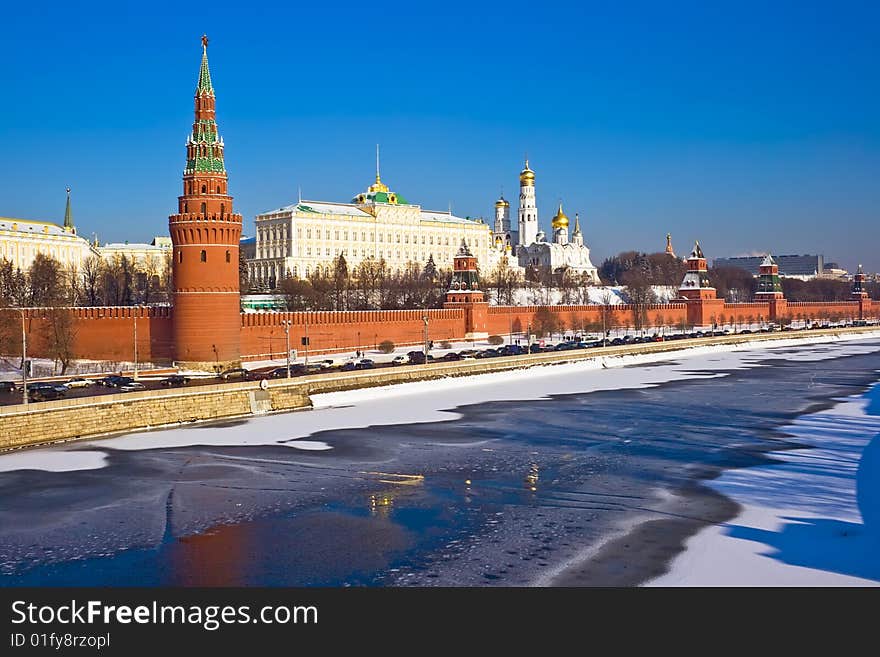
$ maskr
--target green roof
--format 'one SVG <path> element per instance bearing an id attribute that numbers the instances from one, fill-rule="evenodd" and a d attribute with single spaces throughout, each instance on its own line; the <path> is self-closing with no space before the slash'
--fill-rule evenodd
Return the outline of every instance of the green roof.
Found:
<path id="1" fill-rule="evenodd" d="M 207 39 L 203 39 L 203 54 L 201 62 L 199 77 L 197 87 L 197 95 L 206 94 L 213 95 L 214 90 L 213 90 L 208 63 L 207 50 Z"/>

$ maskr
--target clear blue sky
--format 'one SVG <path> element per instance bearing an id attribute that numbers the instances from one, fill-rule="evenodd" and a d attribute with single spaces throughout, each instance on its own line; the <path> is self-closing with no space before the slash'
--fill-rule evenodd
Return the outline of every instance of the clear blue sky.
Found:
<path id="1" fill-rule="evenodd" d="M 375 142 L 382 145 L 383 181 L 415 203 L 464 215 L 489 217 L 502 185 L 515 215 L 519 171 L 526 151 L 536 172 L 540 220 L 546 228 L 560 197 L 570 217 L 577 211 L 596 262 L 625 249 L 662 250 L 667 230 L 682 253 L 699 237 L 709 258 L 771 249 L 777 253 L 820 253 L 851 268 L 858 262 L 880 271 L 880 38 L 880 2 L 746 2 L 492 3 L 438 3 L 161 3 L 6 3 L 3 14 L 0 129 L 0 215 L 62 221 L 65 185 L 73 187 L 75 220 L 82 235 L 97 233 L 102 241 L 143 241 L 167 232 L 167 215 L 176 209 L 200 54 L 199 36 L 206 31 L 232 195 L 251 235 L 254 214 L 295 201 L 299 185 L 308 199 L 347 201 L 372 181 Z"/>

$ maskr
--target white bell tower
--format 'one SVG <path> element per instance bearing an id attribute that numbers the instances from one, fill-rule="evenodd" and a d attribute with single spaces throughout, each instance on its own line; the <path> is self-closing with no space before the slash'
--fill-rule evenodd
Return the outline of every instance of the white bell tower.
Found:
<path id="1" fill-rule="evenodd" d="M 538 226 L 538 220 L 535 193 L 535 174 L 529 167 L 528 159 L 526 159 L 524 168 L 520 174 L 520 186 L 519 209 L 519 245 L 526 246 L 537 242 Z"/>

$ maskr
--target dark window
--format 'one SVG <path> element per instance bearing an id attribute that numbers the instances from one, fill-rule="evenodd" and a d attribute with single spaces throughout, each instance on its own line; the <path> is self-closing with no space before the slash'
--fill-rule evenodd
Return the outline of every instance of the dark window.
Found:
<path id="1" fill-rule="evenodd" d="M 181 263 L 182 263 L 183 259 L 183 254 L 182 250 L 178 252 L 178 262 Z"/>
<path id="2" fill-rule="evenodd" d="M 201 191 L 203 192 L 201 193 L 205 193 L 207 192 L 207 188 L 206 185 L 202 185 Z"/>
<path id="3" fill-rule="evenodd" d="M 229 263 L 231 262 L 231 253 L 228 249 L 226 252 L 226 262 Z"/>
<path id="4" fill-rule="evenodd" d="M 220 208 L 220 218 L 222 219 L 224 215 L 225 209 L 225 204 L 221 203 Z"/>
<path id="5" fill-rule="evenodd" d="M 202 262 L 206 262 L 206 250 L 201 250 L 200 255 L 200 261 Z"/>
<path id="6" fill-rule="evenodd" d="M 204 203 L 201 203 L 201 214 L 204 215 L 206 214 L 206 203 L 202 202 Z"/>
<path id="7" fill-rule="evenodd" d="M 217 194 L 221 194 L 221 188 L 219 185 L 217 188 Z"/>

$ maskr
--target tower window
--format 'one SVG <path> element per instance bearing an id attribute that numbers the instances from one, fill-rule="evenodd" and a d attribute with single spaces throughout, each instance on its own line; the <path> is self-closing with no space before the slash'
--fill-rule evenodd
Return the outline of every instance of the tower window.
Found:
<path id="1" fill-rule="evenodd" d="M 220 208 L 220 218 L 222 219 L 224 215 L 225 209 L 225 204 L 221 203 Z"/>
<path id="2" fill-rule="evenodd" d="M 217 188 L 217 194 L 221 194 L 221 188 L 219 185 Z"/>
<path id="3" fill-rule="evenodd" d="M 206 249 L 205 251 L 204 249 L 200 251 L 200 261 L 202 262 L 206 262 Z"/>
<path id="4" fill-rule="evenodd" d="M 201 190 L 202 193 L 206 193 L 207 192 L 207 188 L 206 185 L 202 185 Z"/>
<path id="5" fill-rule="evenodd" d="M 188 213 L 188 203 L 185 202 L 184 205 L 184 212 L 187 213 Z"/>
<path id="6" fill-rule="evenodd" d="M 178 262 L 181 263 L 182 263 L 183 259 L 183 253 L 184 252 L 180 251 L 178 253 Z"/>
<path id="7" fill-rule="evenodd" d="M 206 214 L 206 203 L 202 202 L 204 203 L 201 203 L 201 214 L 204 215 Z"/>
<path id="8" fill-rule="evenodd" d="M 229 263 L 231 262 L 231 252 L 228 250 L 227 250 L 225 255 L 226 259 L 226 262 Z"/>

